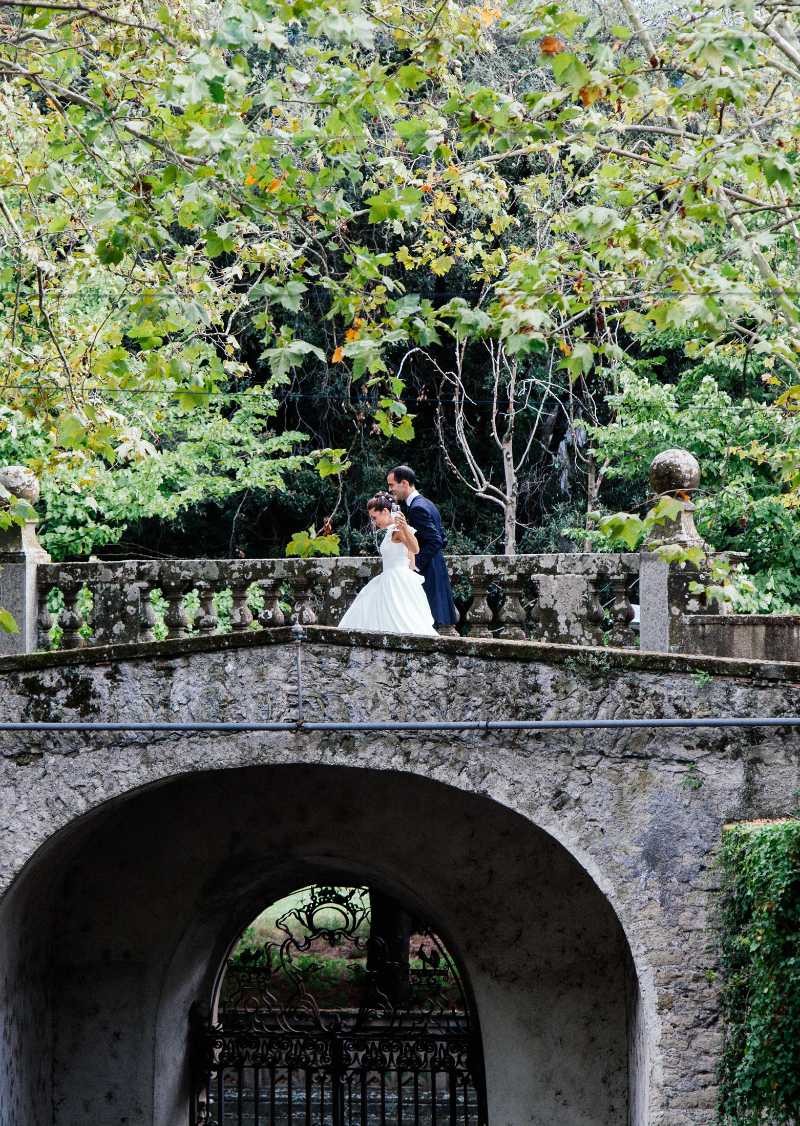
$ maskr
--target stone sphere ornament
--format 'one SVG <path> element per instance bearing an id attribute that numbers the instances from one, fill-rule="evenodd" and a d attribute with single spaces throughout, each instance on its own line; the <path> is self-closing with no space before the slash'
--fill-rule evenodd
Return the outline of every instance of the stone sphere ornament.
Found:
<path id="1" fill-rule="evenodd" d="M 651 487 L 656 497 L 673 496 L 679 503 L 679 512 L 673 517 L 663 518 L 651 527 L 645 543 L 646 547 L 651 550 L 660 546 L 672 545 L 684 547 L 700 547 L 705 551 L 709 550 L 694 525 L 695 506 L 689 495 L 698 489 L 700 478 L 700 467 L 696 458 L 684 449 L 669 449 L 656 456 L 651 464 L 649 478 Z"/>
<path id="2" fill-rule="evenodd" d="M 32 470 L 25 466 L 19 465 L 12 465 L 8 466 L 0 466 L 0 484 L 12 495 L 33 505 L 38 501 L 40 493 L 40 487 L 38 479 Z"/>
<path id="3" fill-rule="evenodd" d="M 651 463 L 649 475 L 650 485 L 656 495 L 673 494 L 680 492 L 690 493 L 697 490 L 700 482 L 700 466 L 696 458 L 689 452 L 683 449 L 676 448 L 664 451 L 656 456 Z"/>

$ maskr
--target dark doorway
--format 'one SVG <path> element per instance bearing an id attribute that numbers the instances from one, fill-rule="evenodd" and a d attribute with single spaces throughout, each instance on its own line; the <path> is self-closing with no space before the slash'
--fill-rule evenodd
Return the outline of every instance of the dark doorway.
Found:
<path id="1" fill-rule="evenodd" d="M 197 1094 L 193 1108 L 192 1126 L 486 1126 L 482 1057 L 477 1022 L 463 975 L 435 929 L 375 888 L 311 885 L 275 903 L 248 927 L 233 947 L 221 973 L 209 1013 L 193 1013 L 192 1028 Z"/>

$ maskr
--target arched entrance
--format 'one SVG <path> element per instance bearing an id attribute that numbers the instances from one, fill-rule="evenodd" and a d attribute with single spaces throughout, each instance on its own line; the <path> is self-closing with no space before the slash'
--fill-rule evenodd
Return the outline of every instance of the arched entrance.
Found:
<path id="1" fill-rule="evenodd" d="M 376 889 L 432 924 L 458 966 L 479 1015 L 489 1123 L 501 1126 L 645 1126 L 658 1102 L 649 1081 L 660 1082 L 654 993 L 641 992 L 625 934 L 609 899 L 570 851 L 525 814 L 485 795 L 414 773 L 313 763 L 251 766 L 186 774 L 126 793 L 73 823 L 38 852 L 0 904 L 0 951 L 2 955 L 0 1073 L 9 1096 L 1 1126 L 120 1126 L 187 1126 L 198 1077 L 188 1032 L 191 1009 L 208 1010 L 219 972 L 240 934 L 266 905 L 311 884 Z"/>
<path id="2" fill-rule="evenodd" d="M 271 905 L 245 931 L 226 958 L 208 1014 L 195 1012 L 192 1033 L 200 1084 L 192 1109 L 192 1126 L 313 1124 L 317 1126 L 456 1126 L 486 1126 L 480 1036 L 467 985 L 456 961 L 431 923 L 376 888 L 315 884 L 301 889 Z"/>

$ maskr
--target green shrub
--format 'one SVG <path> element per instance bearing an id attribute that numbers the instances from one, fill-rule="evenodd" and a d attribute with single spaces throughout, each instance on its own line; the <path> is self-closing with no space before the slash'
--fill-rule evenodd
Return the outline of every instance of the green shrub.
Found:
<path id="1" fill-rule="evenodd" d="M 723 845 L 722 936 L 721 955 L 724 1043 L 720 1072 L 719 1122 L 728 1126 L 794 1126 L 800 1119 L 800 820 L 734 826 L 726 831 Z"/>

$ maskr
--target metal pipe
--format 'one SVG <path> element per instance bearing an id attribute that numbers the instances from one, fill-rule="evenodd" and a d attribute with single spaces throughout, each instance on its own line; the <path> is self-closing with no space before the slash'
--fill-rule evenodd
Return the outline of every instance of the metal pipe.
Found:
<path id="1" fill-rule="evenodd" d="M 692 729 L 715 728 L 791 728 L 800 727 L 800 716 L 783 717 L 722 717 L 655 719 L 529 720 L 412 721 L 339 722 L 329 721 L 245 721 L 149 722 L 63 721 L 0 722 L 0 732 L 68 731 L 85 732 L 103 731 L 188 732 L 332 732 L 436 732 L 451 731 L 460 732 L 582 730 L 607 729 L 643 729 L 673 728 Z"/>

